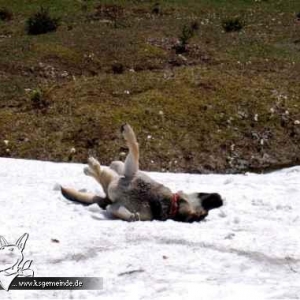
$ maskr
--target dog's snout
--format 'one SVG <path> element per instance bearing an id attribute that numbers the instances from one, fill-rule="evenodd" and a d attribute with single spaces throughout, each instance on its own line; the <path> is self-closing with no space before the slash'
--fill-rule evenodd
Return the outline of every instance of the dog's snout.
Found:
<path id="1" fill-rule="evenodd" d="M 206 195 L 202 197 L 202 205 L 205 210 L 209 210 L 220 207 L 223 205 L 223 201 L 221 197 L 218 193 L 214 193 L 210 194 L 206 194 Z"/>

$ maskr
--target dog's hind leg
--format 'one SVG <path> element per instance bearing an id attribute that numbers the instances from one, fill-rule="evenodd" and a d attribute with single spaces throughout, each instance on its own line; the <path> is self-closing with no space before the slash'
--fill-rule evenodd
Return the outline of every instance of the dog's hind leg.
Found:
<path id="1" fill-rule="evenodd" d="M 124 176 L 124 169 L 125 171 L 124 163 L 121 161 L 113 161 L 110 165 L 109 167 L 121 176 Z"/>
<path id="2" fill-rule="evenodd" d="M 108 205 L 107 211 L 113 215 L 113 216 L 122 220 L 131 222 L 132 221 L 138 221 L 140 220 L 140 216 L 139 213 L 132 213 L 126 208 L 122 205 L 118 203 L 114 203 L 109 206 Z"/>
<path id="3" fill-rule="evenodd" d="M 98 183 L 100 183 L 106 195 L 108 195 L 108 193 L 107 193 L 109 185 L 113 179 L 119 176 L 114 170 L 107 168 L 102 168 L 100 164 L 95 158 L 91 157 L 88 160 L 88 167 L 84 168 L 84 173 L 88 176 L 95 178 Z"/>
<path id="4" fill-rule="evenodd" d="M 139 145 L 137 142 L 135 134 L 133 130 L 130 125 L 126 124 L 125 124 L 121 127 L 121 131 L 129 149 L 129 152 L 125 160 L 124 167 L 124 176 L 129 178 L 134 176 L 139 169 Z"/>

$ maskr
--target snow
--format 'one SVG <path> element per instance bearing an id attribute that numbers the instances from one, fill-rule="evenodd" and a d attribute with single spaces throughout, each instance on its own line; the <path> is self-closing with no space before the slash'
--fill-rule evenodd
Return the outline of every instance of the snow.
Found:
<path id="1" fill-rule="evenodd" d="M 25 259 L 33 260 L 32 267 L 37 277 L 84 276 L 103 277 L 103 289 L 98 291 L 56 291 L 50 290 L 0 291 L 2 299 L 154 299 L 300 299 L 300 239 L 299 235 L 300 221 L 300 167 L 294 167 L 263 175 L 252 174 L 238 175 L 199 175 L 160 173 L 148 173 L 155 179 L 170 187 L 173 191 L 182 190 L 189 192 L 219 192 L 225 199 L 225 204 L 222 208 L 211 211 L 205 222 L 188 224 L 171 221 L 138 222 L 132 223 L 108 219 L 106 214 L 96 204 L 88 207 L 75 204 L 64 199 L 58 189 L 58 184 L 86 190 L 102 194 L 101 187 L 90 178 L 84 176 L 82 164 L 58 163 L 0 158 L 0 234 L 13 243 L 25 232 L 30 233 L 24 252 Z M 60 241 L 55 243 L 52 239 Z"/>

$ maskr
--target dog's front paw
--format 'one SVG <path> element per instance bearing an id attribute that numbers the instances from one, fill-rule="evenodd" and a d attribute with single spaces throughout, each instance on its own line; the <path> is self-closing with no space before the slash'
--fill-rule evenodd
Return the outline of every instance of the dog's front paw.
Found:
<path id="1" fill-rule="evenodd" d="M 140 221 L 140 214 L 138 213 L 132 213 L 132 214 L 129 220 L 130 222 L 139 221 Z"/>
<path id="2" fill-rule="evenodd" d="M 90 172 L 95 174 L 99 175 L 101 171 L 101 166 L 98 160 L 93 157 L 89 157 L 88 159 L 88 163 Z"/>

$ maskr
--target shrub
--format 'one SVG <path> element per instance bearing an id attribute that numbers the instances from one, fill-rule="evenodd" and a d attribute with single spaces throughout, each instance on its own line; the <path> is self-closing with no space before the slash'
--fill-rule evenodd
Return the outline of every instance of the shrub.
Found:
<path id="1" fill-rule="evenodd" d="M 41 8 L 40 11 L 37 12 L 30 17 L 27 21 L 27 33 L 31 35 L 35 35 L 42 34 L 49 32 L 56 31 L 56 30 L 59 25 L 59 20 L 60 19 L 51 17 L 48 9 Z"/>
<path id="2" fill-rule="evenodd" d="M 182 29 L 181 34 L 179 37 L 179 43 L 174 47 L 177 54 L 179 54 L 187 52 L 187 47 L 189 40 L 193 37 L 195 33 L 199 28 L 199 24 L 196 22 L 192 22 L 192 23 L 188 25 L 184 25 Z"/>
<path id="3" fill-rule="evenodd" d="M 12 19 L 13 15 L 11 11 L 6 8 L 0 8 L 0 20 L 5 21 L 10 21 Z"/>
<path id="4" fill-rule="evenodd" d="M 112 66 L 112 70 L 114 74 L 120 74 L 124 73 L 124 65 L 121 63 L 114 63 Z"/>
<path id="5" fill-rule="evenodd" d="M 244 27 L 244 23 L 240 18 L 236 17 L 237 18 L 233 18 L 227 19 L 222 22 L 222 26 L 225 31 L 226 32 L 230 32 L 239 31 Z"/>
<path id="6" fill-rule="evenodd" d="M 191 28 L 194 32 L 199 30 L 199 23 L 197 21 L 193 21 L 190 25 Z"/>
<path id="7" fill-rule="evenodd" d="M 154 14 L 159 15 L 161 12 L 160 5 L 157 1 L 157 3 L 155 3 L 152 9 L 152 14 Z"/>
<path id="8" fill-rule="evenodd" d="M 46 99 L 46 95 L 38 88 L 31 91 L 30 98 L 32 106 L 35 109 L 42 109 L 42 110 L 47 108 L 50 104 L 48 100 Z"/>

